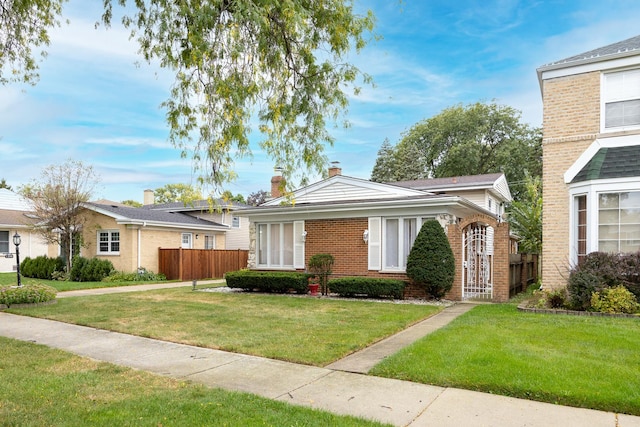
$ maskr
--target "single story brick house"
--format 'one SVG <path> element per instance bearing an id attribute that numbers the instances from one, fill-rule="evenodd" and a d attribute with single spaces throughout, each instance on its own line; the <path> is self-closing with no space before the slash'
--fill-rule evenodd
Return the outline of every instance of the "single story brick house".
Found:
<path id="1" fill-rule="evenodd" d="M 378 183 L 341 175 L 341 168 L 333 167 L 329 171 L 329 178 L 294 191 L 291 199 L 278 197 L 282 177 L 277 174 L 272 178 L 272 199 L 257 207 L 238 211 L 238 215 L 246 216 L 250 222 L 249 268 L 260 270 L 290 270 L 305 271 L 310 257 L 317 253 L 331 253 L 335 259 L 333 276 L 358 276 L 406 279 L 405 270 L 407 256 L 423 221 L 436 219 L 445 229 L 456 258 L 456 274 L 454 287 L 446 297 L 455 300 L 478 298 L 504 302 L 509 296 L 509 261 L 510 239 L 508 224 L 502 220 L 505 204 L 511 201 L 509 186 L 503 174 L 495 174 L 390 183 Z M 420 289 L 411 287 L 405 292 L 409 296 L 424 296 Z"/>

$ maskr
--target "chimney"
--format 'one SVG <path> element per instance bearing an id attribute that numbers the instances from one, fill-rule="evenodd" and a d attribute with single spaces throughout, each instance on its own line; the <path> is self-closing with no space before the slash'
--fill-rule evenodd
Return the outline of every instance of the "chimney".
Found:
<path id="1" fill-rule="evenodd" d="M 284 189 L 285 181 L 282 175 L 282 170 L 279 166 L 274 169 L 274 175 L 271 179 L 271 198 L 277 198 L 282 196 L 282 187 Z"/>
<path id="2" fill-rule="evenodd" d="M 154 191 L 150 189 L 145 189 L 147 190 L 144 190 L 143 204 L 146 205 L 151 205 L 155 204 L 155 202 Z"/>
<path id="3" fill-rule="evenodd" d="M 337 175 L 341 175 L 342 170 L 339 166 L 340 162 L 336 161 L 332 161 L 331 164 L 330 169 L 329 167 L 328 172 L 329 178 L 330 178 Z"/>

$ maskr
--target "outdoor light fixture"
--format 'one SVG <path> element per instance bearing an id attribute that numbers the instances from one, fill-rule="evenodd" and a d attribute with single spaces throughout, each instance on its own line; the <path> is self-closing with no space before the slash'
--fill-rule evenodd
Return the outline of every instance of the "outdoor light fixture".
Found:
<path id="1" fill-rule="evenodd" d="M 13 237 L 13 242 L 16 248 L 16 252 L 17 272 L 17 284 L 19 287 L 22 286 L 21 282 L 20 267 L 19 246 L 21 243 L 21 237 L 18 233 L 17 230 Z"/>
<path id="2" fill-rule="evenodd" d="M 308 231 L 304 230 L 301 235 L 302 241 L 305 242 L 306 240 L 307 232 Z"/>
<path id="3" fill-rule="evenodd" d="M 368 243 L 369 239 L 369 230 L 364 230 L 363 235 L 363 241 L 366 243 Z"/>

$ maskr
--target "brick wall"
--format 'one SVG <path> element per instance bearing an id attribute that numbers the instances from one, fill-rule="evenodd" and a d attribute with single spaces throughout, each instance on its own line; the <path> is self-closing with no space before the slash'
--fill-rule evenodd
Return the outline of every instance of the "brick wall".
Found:
<path id="1" fill-rule="evenodd" d="M 546 80 L 543 84 L 543 112 L 544 116 L 543 123 L 543 233 L 542 278 L 543 286 L 550 288 L 558 288 L 565 285 L 569 266 L 570 232 L 569 217 L 571 202 L 569 198 L 568 186 L 564 183 L 564 174 L 568 169 L 598 136 L 600 125 L 600 72 L 594 72 Z"/>

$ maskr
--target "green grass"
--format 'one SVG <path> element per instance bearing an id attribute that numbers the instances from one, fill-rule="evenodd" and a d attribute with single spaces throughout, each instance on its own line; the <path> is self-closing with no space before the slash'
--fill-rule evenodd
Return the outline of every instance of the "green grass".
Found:
<path id="1" fill-rule="evenodd" d="M 74 290 L 100 288 L 126 286 L 137 285 L 149 283 L 157 283 L 157 281 L 146 282 L 144 281 L 130 281 L 108 282 L 77 282 L 35 279 L 23 277 L 21 279 L 22 284 L 44 284 L 52 287 L 56 289 L 60 292 Z M 16 273 L 0 273 L 0 286 L 7 285 L 17 285 L 17 277 Z"/>
<path id="2" fill-rule="evenodd" d="M 380 363 L 370 372 L 375 375 L 437 385 L 455 387 L 573 406 L 640 415 L 640 319 L 533 314 L 518 312 L 514 304 L 481 305 L 455 320 L 446 327 L 433 333 Z"/>
<path id="3" fill-rule="evenodd" d="M 0 425 L 5 426 L 224 426 L 381 426 L 381 424 L 352 417 L 334 415 L 329 413 L 270 400 L 253 395 L 207 388 L 202 386 L 74 356 L 65 352 L 29 343 L 0 338 L 0 371 L 2 376 L 0 399 Z"/>
<path id="4" fill-rule="evenodd" d="M 188 287 L 155 291 L 58 299 L 57 304 L 48 306 L 10 309 L 9 312 L 41 317 L 164 340 L 319 366 L 323 366 L 371 344 L 439 311 L 435 306 L 321 299 L 280 295 L 242 294 L 226 294 L 207 292 L 193 292 Z"/>

